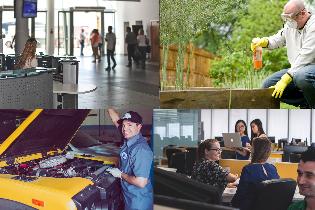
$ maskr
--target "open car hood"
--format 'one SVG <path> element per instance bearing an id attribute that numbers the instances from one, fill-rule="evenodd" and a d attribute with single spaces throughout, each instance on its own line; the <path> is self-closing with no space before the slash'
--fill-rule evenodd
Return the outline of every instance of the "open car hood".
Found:
<path id="1" fill-rule="evenodd" d="M 33 111 L 23 110 L 0 110 L 0 159 L 11 157 L 39 153 L 45 153 L 49 151 L 56 151 L 60 150 L 63 151 L 77 131 L 89 113 L 89 110 L 76 109 L 70 110 L 37 110 Z"/>

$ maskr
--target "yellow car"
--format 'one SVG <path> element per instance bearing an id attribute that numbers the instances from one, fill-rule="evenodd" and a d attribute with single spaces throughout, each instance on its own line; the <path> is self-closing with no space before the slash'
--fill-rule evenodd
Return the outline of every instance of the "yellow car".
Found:
<path id="1" fill-rule="evenodd" d="M 120 184 L 118 179 L 107 173 L 106 168 L 116 166 L 118 161 L 117 157 L 101 157 L 70 154 L 64 150 L 73 137 L 88 114 L 90 110 L 44 110 L 38 109 L 33 111 L 21 110 L 0 110 L 0 210 L 31 209 L 64 210 L 84 210 L 105 209 L 113 210 L 121 208 Z"/>

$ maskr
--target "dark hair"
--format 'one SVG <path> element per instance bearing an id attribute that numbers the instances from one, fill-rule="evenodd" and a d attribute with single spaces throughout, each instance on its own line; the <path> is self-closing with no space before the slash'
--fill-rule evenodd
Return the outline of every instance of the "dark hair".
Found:
<path id="1" fill-rule="evenodd" d="M 310 161 L 314 161 L 315 163 L 315 148 L 311 146 L 307 148 L 309 149 L 308 150 L 302 153 L 301 157 L 301 161 L 305 162 Z"/>
<path id="2" fill-rule="evenodd" d="M 253 150 L 252 151 L 251 163 L 259 163 L 267 161 L 268 157 L 269 158 L 271 151 L 271 142 L 268 138 L 264 137 L 261 138 L 257 137 L 253 139 L 252 146 Z"/>
<path id="3" fill-rule="evenodd" d="M 251 140 L 253 140 L 253 138 L 258 137 L 262 134 L 265 134 L 264 129 L 263 131 L 262 123 L 260 119 L 253 119 L 255 120 L 251 121 L 250 125 L 251 127 L 253 123 L 254 124 L 257 125 L 258 129 L 258 132 L 259 134 L 260 135 L 252 133 L 254 132 L 252 130 L 251 128 Z"/>
<path id="4" fill-rule="evenodd" d="M 219 142 L 215 139 L 207 139 L 203 141 L 203 143 L 202 141 L 198 147 L 198 161 L 199 161 L 204 158 L 205 158 L 205 149 L 209 150 L 211 149 L 213 144 L 217 142 Z"/>
<path id="5" fill-rule="evenodd" d="M 248 136 L 247 127 L 247 126 L 244 120 L 237 120 L 235 124 L 235 132 L 239 132 L 237 130 L 237 124 L 242 123 L 244 124 L 245 128 L 244 134 L 247 136 Z"/>
<path id="6" fill-rule="evenodd" d="M 15 66 L 15 69 L 20 69 L 24 67 L 27 60 L 30 60 L 36 57 L 35 53 L 36 53 L 37 40 L 36 39 L 32 37 L 33 38 L 30 38 L 26 41 L 25 46 L 22 53 L 20 57 L 18 58 L 17 63 Z"/>
<path id="7" fill-rule="evenodd" d="M 126 27 L 127 32 L 129 29 L 131 32 L 131 27 L 127 26 L 129 27 Z"/>

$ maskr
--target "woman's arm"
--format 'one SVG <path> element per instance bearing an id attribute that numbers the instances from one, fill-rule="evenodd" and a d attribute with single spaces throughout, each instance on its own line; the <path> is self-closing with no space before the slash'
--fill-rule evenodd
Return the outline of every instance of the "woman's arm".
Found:
<path id="1" fill-rule="evenodd" d="M 238 176 L 239 175 L 235 174 L 229 173 L 226 178 L 227 178 L 227 181 L 230 182 L 235 182 L 237 180 Z"/>
<path id="2" fill-rule="evenodd" d="M 265 134 L 261 134 L 260 133 L 259 138 L 267 138 L 267 135 Z"/>
<path id="3" fill-rule="evenodd" d="M 239 148 L 241 149 L 237 148 L 234 150 L 239 154 L 243 156 L 247 156 L 250 151 L 248 148 L 244 147 L 243 148 Z"/>

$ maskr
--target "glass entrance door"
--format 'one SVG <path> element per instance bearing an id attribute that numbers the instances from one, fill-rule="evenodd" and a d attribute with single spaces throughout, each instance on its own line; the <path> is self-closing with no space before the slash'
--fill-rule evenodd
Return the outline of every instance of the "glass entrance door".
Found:
<path id="1" fill-rule="evenodd" d="M 80 34 L 83 28 L 85 37 L 84 48 L 83 52 L 84 56 L 92 56 L 92 50 L 90 40 L 91 31 L 97 28 L 102 37 L 102 41 L 104 44 L 104 37 L 107 31 L 107 26 L 112 25 L 115 32 L 115 14 L 113 11 L 109 11 L 92 8 L 85 9 L 87 10 L 81 9 L 77 10 L 75 9 L 68 11 L 58 11 L 58 55 L 70 55 L 79 56 L 81 55 L 80 48 Z M 102 53 L 103 54 L 104 45 L 103 44 Z"/>
<path id="2" fill-rule="evenodd" d="M 92 11 L 74 11 L 74 55 L 76 56 L 80 56 L 80 41 L 79 43 L 80 37 L 80 32 L 81 34 L 83 28 L 84 32 L 83 32 L 85 36 L 83 52 L 84 56 L 92 56 L 92 51 L 90 39 L 90 36 L 93 29 L 98 29 L 99 32 L 102 36 L 101 27 L 102 22 L 101 19 L 101 14 L 100 12 Z"/>
<path id="3" fill-rule="evenodd" d="M 58 14 L 58 55 L 73 55 L 73 12 L 71 11 L 59 11 Z"/>
<path id="4" fill-rule="evenodd" d="M 28 23 L 29 32 L 29 36 L 32 37 L 33 34 L 38 43 L 37 46 L 37 53 L 41 52 L 46 53 L 46 37 L 47 31 L 46 27 L 47 23 L 47 12 L 45 11 L 38 11 L 37 13 L 37 17 L 33 19 L 34 18 L 29 18 Z"/>
<path id="5" fill-rule="evenodd" d="M 15 40 L 14 42 L 16 19 L 15 21 L 14 15 L 14 11 L 12 10 L 3 10 L 2 12 L 1 10 L 2 16 L 2 34 L 4 35 L 3 42 L 3 53 L 7 55 L 8 54 L 14 54 L 15 52 L 14 48 Z"/>

